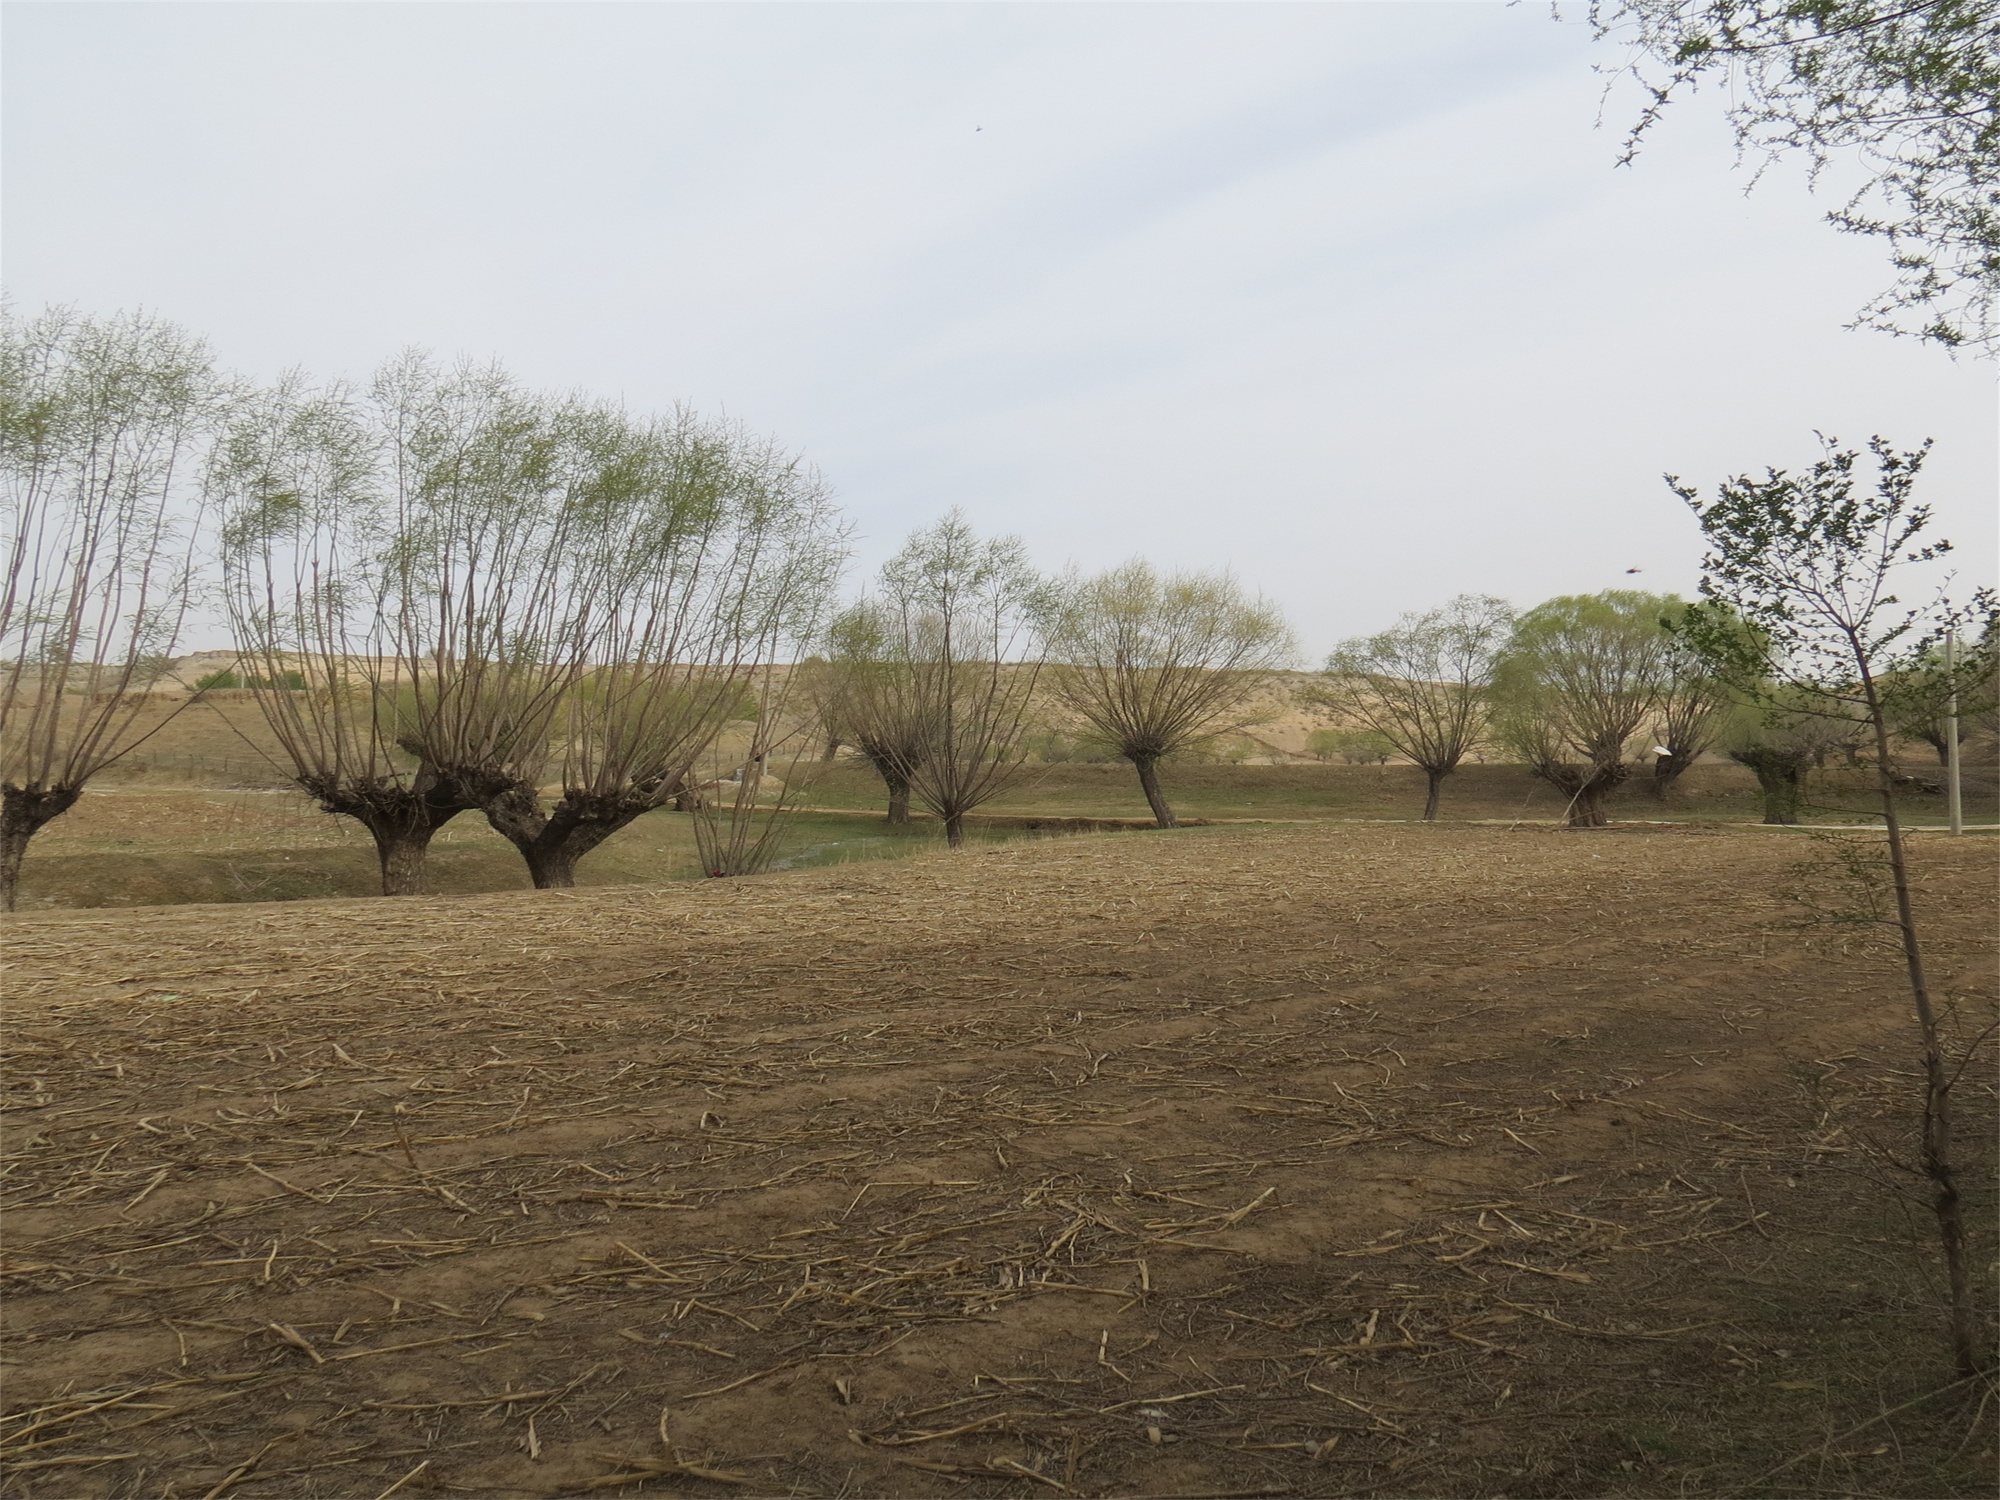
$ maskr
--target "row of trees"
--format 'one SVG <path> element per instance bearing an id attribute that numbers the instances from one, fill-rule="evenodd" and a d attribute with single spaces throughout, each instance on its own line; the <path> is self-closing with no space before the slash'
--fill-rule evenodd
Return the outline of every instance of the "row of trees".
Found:
<path id="1" fill-rule="evenodd" d="M 363 387 L 288 376 L 264 388 L 224 381 L 197 342 L 163 323 L 56 313 L 6 323 L 0 366 L 8 561 L 0 628 L 0 899 L 10 902 L 27 841 L 162 720 L 156 687 L 189 621 L 207 611 L 228 621 L 240 660 L 204 682 L 251 692 L 298 786 L 372 835 L 386 894 L 417 891 L 429 842 L 450 819 L 475 811 L 518 849 L 537 887 L 568 886 L 587 852 L 652 808 L 700 805 L 696 772 L 734 723 L 751 726 L 729 789 L 738 810 L 754 809 L 769 756 L 810 740 L 850 745 L 883 777 L 892 823 L 922 806 L 961 844 L 969 815 L 1017 778 L 1050 714 L 1130 762 L 1158 825 L 1176 826 L 1161 763 L 1252 721 L 1297 649 L 1280 612 L 1224 575 L 1164 574 L 1137 560 L 1095 577 L 1039 575 L 1016 539 L 979 538 L 959 513 L 916 533 L 857 600 L 835 603 L 846 533 L 822 480 L 798 458 L 736 426 L 680 411 L 654 417 L 579 396 L 531 392 L 495 368 L 443 368 L 416 354 L 394 361 Z M 1854 741 L 1861 710 L 1748 699 L 1715 664 L 1714 622 L 1692 631 L 1698 608 L 1664 596 L 1618 591 L 1555 599 L 1517 616 L 1499 599 L 1468 595 L 1341 646 L 1299 695 L 1310 708 L 1424 769 L 1433 819 L 1446 781 L 1476 746 L 1497 747 L 1563 793 L 1574 825 L 1602 825 L 1606 799 L 1651 754 L 1650 787 L 1661 796 L 1703 752 L 1724 749 L 1758 773 L 1773 821 L 1795 820 L 1806 767 Z M 1923 658 L 1882 676 L 1891 726 L 1941 745 L 1944 692 L 1992 678 L 1991 634 L 1954 674 Z M 709 867 L 737 867 L 719 843 Z"/>
<path id="2" fill-rule="evenodd" d="M 250 688 L 298 786 L 373 835 L 386 894 L 414 891 L 434 832 L 461 812 L 478 811 L 518 848 L 538 886 L 569 885 L 578 857 L 680 789 L 692 765 L 780 662 L 815 637 L 844 556 L 843 531 L 823 482 L 800 460 L 734 426 L 682 412 L 642 417 L 598 401 L 528 392 L 498 369 L 441 368 L 419 355 L 392 362 L 365 388 L 288 376 L 265 388 L 223 379 L 197 341 L 155 319 L 52 314 L 6 321 L 0 367 L 7 561 L 0 625 L 0 896 L 11 906 L 22 854 L 34 832 L 72 805 L 92 776 L 136 747 L 163 719 L 157 688 L 191 619 L 226 617 L 242 660 L 228 680 Z"/>
<path id="3" fill-rule="evenodd" d="M 1517 617 L 1497 598 L 1465 595 L 1436 610 L 1406 615 L 1390 630 L 1348 642 L 1330 656 L 1325 677 L 1303 688 L 1301 699 L 1355 725 L 1427 774 L 1426 820 L 1437 817 L 1443 784 L 1477 748 L 1494 747 L 1564 794 L 1571 826 L 1603 826 L 1606 800 L 1650 756 L 1646 787 L 1661 800 L 1704 753 L 1724 753 L 1758 775 L 1770 824 L 1797 822 L 1809 773 L 1837 753 L 1851 762 L 1874 747 L 1865 702 L 1830 679 L 1813 686 L 1747 690 L 1717 663 L 1727 630 L 1751 631 L 1744 620 L 1721 625 L 1699 605 L 1632 590 L 1555 598 Z M 1947 708 L 1956 700 L 1963 716 L 1991 729 L 1996 698 L 1994 638 L 1990 628 L 1949 666 L 1936 643 L 1883 673 L 1877 686 L 1890 735 L 1929 744 L 1945 759 Z"/>
<path id="4" fill-rule="evenodd" d="M 1162 577 L 1137 562 L 1093 580 L 1041 578 L 1013 539 L 980 539 L 957 513 L 915 535 L 859 601 L 834 609 L 846 535 L 823 481 L 798 458 L 736 427 L 683 411 L 648 417 L 588 398 L 531 392 L 496 368 L 443 368 L 417 354 L 392 362 L 364 387 L 289 376 L 263 388 L 223 378 L 198 340 L 148 317 L 87 318 L 61 311 L 5 320 L 0 365 L 7 565 L 0 619 L 0 899 L 10 906 L 28 840 L 188 699 L 157 693 L 192 619 L 226 618 L 240 660 L 204 683 L 249 690 L 299 787 L 373 836 L 385 894 L 417 891 L 429 842 L 453 817 L 477 811 L 519 850 L 537 887 L 571 885 L 579 858 L 651 808 L 701 803 L 694 769 L 733 722 L 753 725 L 734 796 L 753 805 L 766 758 L 816 725 L 861 749 L 888 782 L 893 818 L 919 799 L 961 843 L 965 817 L 1018 774 L 1034 707 L 1049 693 L 1131 758 L 1162 824 L 1174 821 L 1157 779 L 1158 762 L 1229 718 L 1293 652 L 1282 618 L 1225 577 Z"/>
<path id="5" fill-rule="evenodd" d="M 919 534 L 883 569 L 875 589 L 833 621 L 828 658 L 810 663 L 818 710 L 832 738 L 856 746 L 888 786 L 890 822 L 908 821 L 913 796 L 943 822 L 950 843 L 963 843 L 965 815 L 1006 787 L 1023 769 L 1039 705 L 1047 702 L 1132 764 L 1159 826 L 1178 826 L 1159 777 L 1160 761 L 1237 724 L 1296 649 L 1281 613 L 1225 576 L 1159 573 L 1138 560 L 1091 578 L 1046 579 L 1033 572 L 1015 539 L 980 541 L 958 514 Z"/>

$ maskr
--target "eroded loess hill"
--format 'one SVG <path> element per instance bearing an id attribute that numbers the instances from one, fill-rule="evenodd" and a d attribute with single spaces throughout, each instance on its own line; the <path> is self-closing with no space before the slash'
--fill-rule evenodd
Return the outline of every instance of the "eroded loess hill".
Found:
<path id="1" fill-rule="evenodd" d="M 1801 933 L 1774 894 L 1806 846 L 1758 831 L 1349 828 L 1080 838 L 742 882 L 641 889 L 36 916 L 8 925 L 7 1495 L 266 1497 L 742 1491 L 763 1494 L 1352 1494 L 1979 1493 L 1991 1486 L 1991 1413 L 1949 1382 L 1922 1219 L 1905 1221 L 1871 1141 L 1907 1144 L 1910 1030 L 1893 963 L 1858 937 Z M 1991 1008 L 1992 841 L 1927 839 L 1919 852 L 1938 969 L 1971 1035 Z M 1991 1113 L 1991 1070 L 1976 1064 L 1961 1085 L 1971 1120 Z M 1984 1265 L 1994 1203 L 1974 1198 Z"/>

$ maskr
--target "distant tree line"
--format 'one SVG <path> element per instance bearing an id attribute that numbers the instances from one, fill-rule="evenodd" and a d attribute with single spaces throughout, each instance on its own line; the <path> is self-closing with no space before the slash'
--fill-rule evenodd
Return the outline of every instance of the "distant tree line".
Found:
<path id="1" fill-rule="evenodd" d="M 1407 615 L 1384 633 L 1348 641 L 1329 657 L 1324 674 L 1299 689 L 1300 700 L 1351 727 L 1320 733 L 1319 753 L 1361 760 L 1392 753 L 1425 771 L 1425 820 L 1437 817 L 1444 783 L 1473 753 L 1490 747 L 1560 792 L 1571 827 L 1605 825 L 1605 799 L 1640 773 L 1647 794 L 1665 802 L 1685 772 L 1705 754 L 1718 753 L 1749 768 L 1759 778 L 1767 824 L 1796 824 L 1804 804 L 1806 777 L 1835 757 L 1851 766 L 1876 753 L 1864 703 L 1831 677 L 1812 686 L 1750 690 L 1714 665 L 1715 640 L 1690 633 L 1699 607 L 1670 596 L 1617 590 L 1552 599 L 1516 617 L 1499 599 L 1466 595 L 1437 610 Z M 1955 699 L 1964 734 L 2000 734 L 2000 657 L 1990 614 L 1980 617 L 1956 663 L 1948 667 L 1936 641 L 1880 673 L 1881 708 L 1891 737 L 1928 745 L 1944 761 L 1946 706 Z"/>

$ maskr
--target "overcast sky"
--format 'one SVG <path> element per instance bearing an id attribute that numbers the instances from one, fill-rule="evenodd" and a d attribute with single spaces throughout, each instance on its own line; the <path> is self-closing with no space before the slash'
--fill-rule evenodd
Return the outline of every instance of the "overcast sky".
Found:
<path id="1" fill-rule="evenodd" d="M 530 383 L 724 411 L 806 453 L 829 477 L 857 528 L 857 572 L 953 504 L 984 530 L 1019 532 L 1043 565 L 1106 566 L 1138 553 L 1173 567 L 1229 568 L 1285 605 L 1313 658 L 1339 638 L 1469 590 L 1516 601 L 1619 585 L 1691 591 L 1699 545 L 1663 469 L 1707 485 L 1731 472 L 1810 461 L 1815 431 L 1938 443 L 1928 490 L 1971 578 L 1995 572 L 1996 422 L 1992 365 L 1841 325 L 1889 280 L 1879 246 L 1831 231 L 1797 169 L 1775 171 L 1751 195 L 1713 104 L 1678 110 L 1633 168 L 1614 165 L 1635 102 L 1592 70 L 1617 56 L 1541 4 L 1388 2 L 1320 4 L 8 4 L 5 8 L 5 279 L 17 307 L 150 308 L 204 333 L 235 369 L 360 374 L 406 344 L 504 361 Z"/>

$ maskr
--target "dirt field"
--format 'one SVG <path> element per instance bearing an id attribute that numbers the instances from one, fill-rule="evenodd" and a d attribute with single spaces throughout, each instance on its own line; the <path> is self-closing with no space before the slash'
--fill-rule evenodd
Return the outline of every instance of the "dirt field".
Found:
<path id="1" fill-rule="evenodd" d="M 1908 1151 L 1911 1034 L 1893 963 L 1851 930 L 1803 933 L 1774 892 L 1807 846 L 1758 830 L 1349 827 L 1059 839 L 738 882 L 532 894 L 27 915 L 8 923 L 6 1495 L 184 1500 L 406 1495 L 1376 1495 L 1991 1494 L 1995 1443 L 1990 1390 L 1950 1385 L 1925 1220 L 1902 1207 L 1875 1144 Z M 1918 852 L 1938 978 L 1969 1036 L 1992 1009 L 1994 840 L 1923 837 Z M 1994 1261 L 1990 1065 L 1963 1076 L 1978 1265 Z"/>

